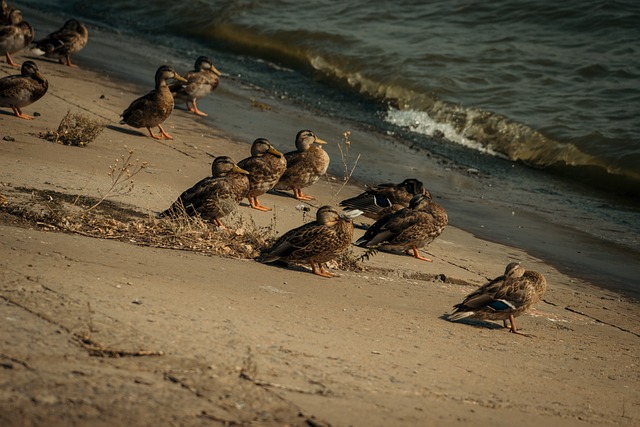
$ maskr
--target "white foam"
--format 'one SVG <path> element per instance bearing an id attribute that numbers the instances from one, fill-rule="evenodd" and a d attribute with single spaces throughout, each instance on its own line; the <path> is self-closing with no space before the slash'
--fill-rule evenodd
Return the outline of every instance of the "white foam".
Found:
<path id="1" fill-rule="evenodd" d="M 386 113 L 385 121 L 394 125 L 410 129 L 413 132 L 433 137 L 443 137 L 447 140 L 466 147 L 491 155 L 501 157 L 506 157 L 487 146 L 485 146 L 478 142 L 468 138 L 459 132 L 450 123 L 442 123 L 434 121 L 425 111 L 407 110 L 401 110 L 390 108 Z"/>

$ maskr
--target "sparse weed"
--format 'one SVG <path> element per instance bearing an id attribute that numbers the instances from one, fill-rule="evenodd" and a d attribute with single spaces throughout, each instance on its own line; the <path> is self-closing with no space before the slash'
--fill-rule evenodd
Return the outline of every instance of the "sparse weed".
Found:
<path id="1" fill-rule="evenodd" d="M 356 258 L 356 261 L 362 262 L 367 261 L 372 257 L 376 255 L 379 251 L 380 243 L 379 245 L 371 246 L 372 247 L 367 247 L 365 252 L 363 254 Z"/>
<path id="2" fill-rule="evenodd" d="M 356 257 L 351 247 L 349 247 L 343 252 L 333 260 L 337 268 L 341 270 L 354 271 L 361 271 L 365 268 L 358 263 L 362 261 L 361 257 Z"/>
<path id="3" fill-rule="evenodd" d="M 115 163 L 109 166 L 110 170 L 108 174 L 112 182 L 111 186 L 98 202 L 85 210 L 89 211 L 94 209 L 108 197 L 114 194 L 122 195 L 127 194 L 133 190 L 134 186 L 134 182 L 133 177 L 139 173 L 149 165 L 146 161 L 141 161 L 138 159 L 133 160 L 134 150 L 128 150 L 128 154 L 115 159 Z"/>
<path id="4" fill-rule="evenodd" d="M 354 172 L 359 160 L 362 155 L 358 154 L 352 167 L 349 166 L 349 160 L 351 145 L 351 139 L 350 141 L 351 131 L 347 130 L 343 132 L 341 142 L 338 143 L 338 148 L 340 152 L 343 166 L 343 172 L 342 185 L 336 193 L 336 195 L 340 193 L 343 188 L 347 185 L 350 179 Z"/>

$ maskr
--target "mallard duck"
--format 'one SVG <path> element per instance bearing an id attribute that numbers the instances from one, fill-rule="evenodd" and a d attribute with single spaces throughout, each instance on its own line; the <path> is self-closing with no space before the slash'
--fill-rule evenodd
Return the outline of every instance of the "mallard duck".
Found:
<path id="1" fill-rule="evenodd" d="M 14 66 L 20 66 L 12 60 L 11 55 L 12 54 L 21 50 L 29 45 L 33 41 L 35 33 L 33 27 L 27 22 L 23 20 L 23 16 L 21 11 L 17 9 L 13 9 L 10 13 L 9 18 L 9 23 L 5 25 L 0 26 L 0 50 L 5 53 L 6 59 L 8 64 Z"/>
<path id="2" fill-rule="evenodd" d="M 347 209 L 358 209 L 363 211 L 363 215 L 376 220 L 386 215 L 397 211 L 404 207 L 408 207 L 410 201 L 415 195 L 424 194 L 431 199 L 431 194 L 423 187 L 423 183 L 417 179 L 409 178 L 398 184 L 388 183 L 380 184 L 372 187 L 367 186 L 365 192 L 343 201 L 339 204 Z"/>
<path id="3" fill-rule="evenodd" d="M 171 207 L 160 214 L 160 216 L 169 216 L 177 214 L 183 210 L 190 216 L 200 215 L 202 219 L 212 221 L 216 226 L 224 227 L 220 219 L 235 210 L 241 201 L 246 195 L 249 189 L 248 172 L 237 165 L 227 156 L 221 156 L 214 159 L 212 166 L 212 177 L 205 178 L 181 194 Z"/>
<path id="4" fill-rule="evenodd" d="M 208 57 L 204 56 L 200 56 L 195 63 L 194 70 L 188 72 L 183 76 L 187 79 L 187 84 L 174 84 L 169 87 L 175 98 L 186 102 L 187 110 L 201 116 L 207 116 L 207 114 L 198 109 L 196 103 L 197 100 L 205 97 L 215 90 L 219 84 L 220 71 L 216 68 Z"/>
<path id="5" fill-rule="evenodd" d="M 356 245 L 364 247 L 371 247 L 388 251 L 404 251 L 418 259 L 431 262 L 432 260 L 420 255 L 418 249 L 430 243 L 441 234 L 448 222 L 448 217 L 444 209 L 425 195 L 419 194 L 412 198 L 408 207 L 379 219 L 365 232 L 364 236 L 356 241 Z"/>
<path id="6" fill-rule="evenodd" d="M 155 89 L 147 94 L 133 101 L 130 105 L 121 115 L 122 119 L 121 124 L 127 124 L 136 128 L 146 127 L 151 137 L 155 139 L 166 139 L 173 140 L 172 136 L 165 132 L 161 125 L 170 115 L 174 107 L 174 100 L 168 87 L 166 81 L 169 79 L 173 79 L 183 82 L 187 81 L 177 73 L 170 65 L 163 65 L 156 70 L 155 79 Z M 160 129 L 160 135 L 153 134 L 151 128 L 156 126 Z"/>
<path id="7" fill-rule="evenodd" d="M 35 46 L 30 50 L 35 54 L 58 59 L 60 63 L 65 63 L 69 66 L 76 66 L 71 63 L 70 58 L 71 54 L 77 53 L 84 48 L 88 40 L 88 31 L 85 25 L 75 19 L 68 19 L 62 28 L 48 35 L 44 38 L 35 42 Z"/>
<path id="8" fill-rule="evenodd" d="M 319 208 L 316 214 L 316 220 L 291 230 L 283 235 L 268 249 L 263 253 L 261 261 L 267 263 L 279 260 L 287 262 L 304 262 L 309 263 L 314 274 L 324 277 L 333 277 L 334 275 L 325 269 L 323 264 L 341 254 L 351 243 L 354 230 L 352 220 L 345 215 L 341 215 L 331 206 L 326 205 Z"/>
<path id="9" fill-rule="evenodd" d="M 455 310 L 449 317 L 452 322 L 468 317 L 485 320 L 503 320 L 506 327 L 506 319 L 510 321 L 509 332 L 525 335 L 518 331 L 515 324 L 515 318 L 525 312 L 542 298 L 547 288 L 547 282 L 543 275 L 535 271 L 527 270 L 517 262 L 512 262 L 506 266 L 504 274 L 483 285 L 478 289 L 471 293 L 460 303 L 454 306 Z"/>
<path id="10" fill-rule="evenodd" d="M 293 190 L 295 199 L 307 201 L 316 199 L 309 195 L 303 194 L 302 189 L 311 185 L 318 181 L 320 177 L 326 173 L 330 162 L 329 156 L 323 148 L 313 144 L 326 144 L 326 142 L 320 139 L 311 130 L 302 130 L 297 133 L 295 142 L 296 150 L 285 154 L 285 158 L 287 162 L 287 167 L 284 173 L 275 187 L 275 189 L 282 190 Z"/>
<path id="11" fill-rule="evenodd" d="M 1 0 L 0 3 L 0 25 L 6 25 L 11 23 L 10 16 L 11 12 L 15 9 L 13 7 L 9 6 L 8 5 L 6 1 L 7 0 Z"/>
<path id="12" fill-rule="evenodd" d="M 257 198 L 273 188 L 286 169 L 286 161 L 282 153 L 275 149 L 267 139 L 263 138 L 258 138 L 253 143 L 251 149 L 251 157 L 246 158 L 239 162 L 238 165 L 249 172 L 249 190 L 247 197 L 252 208 L 263 211 L 272 211 L 259 203 Z"/>
<path id="13" fill-rule="evenodd" d="M 48 81 L 39 71 L 37 65 L 32 61 L 25 61 L 22 65 L 20 75 L 11 75 L 0 79 L 0 106 L 7 107 L 11 107 L 16 117 L 31 120 L 35 118 L 21 112 L 21 108 L 30 105 L 44 96 L 48 89 Z"/>

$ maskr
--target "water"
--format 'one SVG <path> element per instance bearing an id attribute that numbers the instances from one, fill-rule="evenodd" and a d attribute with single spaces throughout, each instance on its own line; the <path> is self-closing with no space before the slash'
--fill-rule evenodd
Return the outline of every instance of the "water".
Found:
<path id="1" fill-rule="evenodd" d="M 586 278 L 640 294 L 637 265 L 640 260 L 640 128 L 638 118 L 640 111 L 640 5 L 633 1 L 532 1 L 500 0 L 484 4 L 449 0 L 417 5 L 413 2 L 357 1 L 231 1 L 205 0 L 186 2 L 159 0 L 149 2 L 34 0 L 19 3 L 65 17 L 76 16 L 107 35 L 130 36 L 155 43 L 185 70 L 201 53 L 212 57 L 217 67 L 227 73 L 220 90 L 249 85 L 296 112 L 302 107 L 310 117 L 331 120 L 370 134 L 359 146 L 365 152 L 354 177 L 366 182 L 399 181 L 412 174 L 422 180 L 450 211 L 452 223 L 484 237 L 522 247 Z M 220 111 L 216 124 L 225 123 L 251 140 L 257 136 L 250 125 L 233 126 L 237 118 Z M 437 168 L 424 170 L 436 158 Z M 391 150 L 393 162 L 384 160 Z M 154 54 L 145 50 L 148 60 Z"/>

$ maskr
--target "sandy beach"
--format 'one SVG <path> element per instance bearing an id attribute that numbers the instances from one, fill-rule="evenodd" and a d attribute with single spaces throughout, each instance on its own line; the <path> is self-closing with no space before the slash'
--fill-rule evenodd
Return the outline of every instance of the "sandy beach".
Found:
<path id="1" fill-rule="evenodd" d="M 228 155 L 237 161 L 249 155 L 250 141 L 243 132 L 223 131 L 178 107 L 164 125 L 175 141 L 155 141 L 142 131 L 118 123 L 120 114 L 132 100 L 151 89 L 153 73 L 124 82 L 89 67 L 81 52 L 73 69 L 46 59 L 34 59 L 51 85 L 43 99 L 22 110 L 29 114 L 40 113 L 33 121 L 17 119 L 7 107 L 0 110 L 0 241 L 0 385 L 0 424 L 5 426 L 226 425 L 394 426 L 398 425 L 591 426 L 640 424 L 640 327 L 637 303 L 600 287 L 566 275 L 521 250 L 484 241 L 450 225 L 425 251 L 435 262 L 426 263 L 407 256 L 381 253 L 359 263 L 359 269 L 332 268 L 340 277 L 327 279 L 313 275 L 308 268 L 264 265 L 247 256 L 205 254 L 196 248 L 168 249 L 145 245 L 142 238 L 121 239 L 116 235 L 70 231 L 19 213 L 23 207 L 40 214 L 63 205 L 80 213 L 105 194 L 109 210 L 93 209 L 93 216 L 147 219 L 169 206 L 182 191 L 209 174 L 213 156 Z M 517 325 L 532 338 L 510 334 L 497 323 L 476 321 L 451 323 L 445 315 L 473 289 L 503 272 L 506 264 L 515 260 L 545 275 L 550 286 L 543 300 L 531 312 L 518 318 Z M 307 205 L 285 195 L 268 194 L 259 199 L 274 212 L 256 212 L 244 200 L 228 232 L 250 229 L 279 235 L 304 222 L 302 206 L 332 205 L 363 190 L 359 185 L 342 185 L 341 177 L 327 177 L 307 190 L 318 199 Z M 56 128 L 68 110 L 108 122 L 104 131 L 86 147 L 63 146 L 39 138 L 39 134 Z M 147 166 L 133 177 L 133 189 L 111 193 L 110 165 L 130 152 Z M 246 99 L 247 120 L 259 123 L 260 115 L 281 115 L 288 124 L 295 116 L 269 107 L 268 100 Z M 338 145 L 340 132 L 318 136 Z M 0 75 L 16 74 L 17 70 L 2 63 Z M 33 58 L 24 51 L 14 56 L 18 63 Z M 281 152 L 293 149 L 293 133 L 289 145 L 275 144 Z M 353 258 L 365 251 L 353 246 Z M 299 129 L 313 128 L 313 124 L 299 123 Z M 207 102 L 216 106 L 216 93 Z"/>

